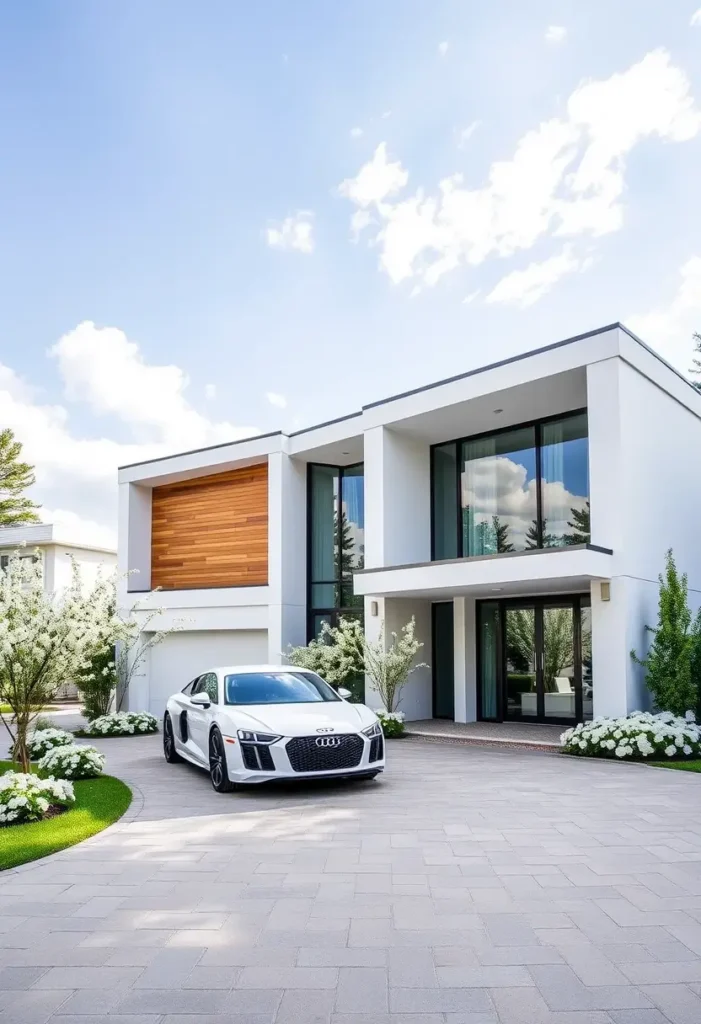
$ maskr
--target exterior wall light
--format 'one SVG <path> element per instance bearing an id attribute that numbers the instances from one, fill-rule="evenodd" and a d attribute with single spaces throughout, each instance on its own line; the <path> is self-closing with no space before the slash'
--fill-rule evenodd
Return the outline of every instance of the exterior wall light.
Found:
<path id="1" fill-rule="evenodd" d="M 370 602 L 370 613 L 372 617 L 378 617 L 378 602 L 374 600 Z"/>
<path id="2" fill-rule="evenodd" d="M 609 602 L 611 599 L 610 581 L 600 581 L 600 598 L 602 602 Z"/>

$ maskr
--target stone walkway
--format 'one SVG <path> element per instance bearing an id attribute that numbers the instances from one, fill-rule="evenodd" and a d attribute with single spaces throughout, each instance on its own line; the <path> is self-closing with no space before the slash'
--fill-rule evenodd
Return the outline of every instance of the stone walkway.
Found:
<path id="1" fill-rule="evenodd" d="M 566 759 L 543 753 L 414 742 L 390 743 L 388 772 L 378 782 L 258 790 L 250 796 L 217 796 L 203 773 L 187 766 L 167 766 L 160 757 L 160 737 L 102 741 L 110 769 L 139 788 L 128 817 L 98 837 L 50 859 L 0 875 L 0 1024 L 266 1024 L 699 1024 L 701 1020 L 701 778 L 677 772 Z"/>
<path id="2" fill-rule="evenodd" d="M 413 736 L 429 738 L 439 738 L 459 742 L 472 742 L 486 744 L 534 747 L 544 749 L 552 748 L 559 749 L 561 735 L 567 727 L 566 725 L 538 724 L 523 722 L 481 722 L 461 723 L 450 720 L 427 719 L 408 722 L 406 726 L 407 732 Z"/>

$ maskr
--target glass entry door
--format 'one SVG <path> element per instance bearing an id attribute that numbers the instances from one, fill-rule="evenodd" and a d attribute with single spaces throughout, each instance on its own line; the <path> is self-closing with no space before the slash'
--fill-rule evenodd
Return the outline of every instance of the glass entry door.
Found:
<path id="1" fill-rule="evenodd" d="M 592 718 L 593 709 L 591 667 L 591 612 L 588 595 L 571 598 L 540 598 L 482 603 L 478 606 L 480 715 L 481 719 L 570 723 Z"/>

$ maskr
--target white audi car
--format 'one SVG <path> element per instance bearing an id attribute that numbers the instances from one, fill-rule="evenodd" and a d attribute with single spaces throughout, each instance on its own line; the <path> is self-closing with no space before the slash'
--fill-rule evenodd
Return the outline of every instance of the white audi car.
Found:
<path id="1" fill-rule="evenodd" d="M 216 792 L 229 792 L 241 785 L 262 783 L 273 780 L 341 777 L 374 778 L 384 769 L 384 736 L 376 714 L 364 705 L 347 702 L 348 690 L 336 691 L 313 671 L 281 666 L 237 666 L 206 671 L 169 699 L 163 721 L 163 740 L 165 760 L 174 764 L 184 759 L 208 770 Z"/>

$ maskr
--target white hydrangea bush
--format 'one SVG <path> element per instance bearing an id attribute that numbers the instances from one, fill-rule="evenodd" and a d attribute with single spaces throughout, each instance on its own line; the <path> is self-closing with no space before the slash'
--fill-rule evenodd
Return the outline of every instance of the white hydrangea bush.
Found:
<path id="1" fill-rule="evenodd" d="M 47 728 L 47 729 L 35 730 L 28 741 L 28 748 L 30 759 L 34 761 L 38 760 L 55 747 L 70 745 L 74 743 L 74 738 L 72 734 L 64 730 L 53 728 Z"/>
<path id="2" fill-rule="evenodd" d="M 686 718 L 676 717 L 670 712 L 654 714 L 646 712 L 635 712 L 626 717 L 613 719 L 600 717 L 567 730 L 561 734 L 562 749 L 566 753 L 581 756 L 602 757 L 635 760 L 663 760 L 671 758 L 688 758 L 701 756 L 701 728 L 696 722 L 693 712 L 687 712 Z"/>
<path id="3" fill-rule="evenodd" d="M 57 746 L 46 754 L 38 763 L 39 769 L 49 775 L 60 779 L 77 780 L 96 777 L 101 774 L 104 766 L 105 756 L 94 747 L 86 745 Z"/>
<path id="4" fill-rule="evenodd" d="M 84 731 L 84 735 L 91 736 L 121 736 L 154 733 L 158 728 L 158 721 L 155 716 L 147 712 L 118 712 L 101 716 L 92 721 Z"/>
<path id="5" fill-rule="evenodd" d="M 17 772 L 8 772 L 0 777 L 0 827 L 41 820 L 52 807 L 67 807 L 76 802 L 72 783 L 64 779 L 43 779 L 36 775 Z"/>
<path id="6" fill-rule="evenodd" d="M 403 735 L 404 731 L 404 721 L 405 717 L 402 712 L 388 712 L 385 708 L 374 709 L 377 716 L 383 729 L 384 735 L 390 738 Z"/>

